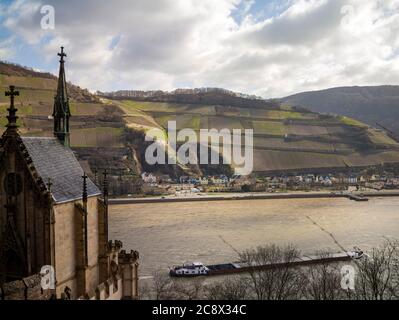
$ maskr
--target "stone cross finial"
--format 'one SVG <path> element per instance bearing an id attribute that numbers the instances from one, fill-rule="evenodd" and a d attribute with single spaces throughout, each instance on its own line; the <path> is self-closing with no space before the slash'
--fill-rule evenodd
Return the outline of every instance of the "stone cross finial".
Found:
<path id="1" fill-rule="evenodd" d="M 5 96 L 10 96 L 10 106 L 7 110 L 9 113 L 7 117 L 8 121 L 7 128 L 16 128 L 17 126 L 17 121 L 18 117 L 16 116 L 16 112 L 19 110 L 15 108 L 14 102 L 15 96 L 19 96 L 19 91 L 17 91 L 15 90 L 15 86 L 9 86 L 9 88 L 10 90 L 5 92 Z"/>
<path id="2" fill-rule="evenodd" d="M 60 62 L 63 63 L 65 62 L 64 57 L 67 57 L 66 53 L 64 53 L 64 48 L 65 47 L 61 46 L 61 52 L 57 54 L 59 55 L 57 56 L 60 56 Z"/>

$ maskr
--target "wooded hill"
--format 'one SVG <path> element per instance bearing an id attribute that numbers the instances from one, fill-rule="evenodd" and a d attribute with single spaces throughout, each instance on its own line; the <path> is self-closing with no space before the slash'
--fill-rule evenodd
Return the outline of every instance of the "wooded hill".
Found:
<path id="1" fill-rule="evenodd" d="M 385 127 L 399 136 L 399 86 L 376 86 L 374 87 L 343 87 L 311 92 L 306 92 L 293 95 L 282 99 L 283 103 L 300 106 L 304 107 L 315 112 L 337 114 L 342 115 L 356 119 L 374 127 L 379 128 L 377 123 Z"/>

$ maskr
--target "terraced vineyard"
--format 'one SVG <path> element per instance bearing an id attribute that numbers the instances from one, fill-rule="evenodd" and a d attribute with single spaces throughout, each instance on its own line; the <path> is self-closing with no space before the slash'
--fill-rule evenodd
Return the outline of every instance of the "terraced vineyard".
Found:
<path id="1" fill-rule="evenodd" d="M 117 107 L 104 104 L 97 97 L 69 83 L 68 87 L 70 99 L 71 116 L 71 144 L 82 162 L 87 162 L 86 169 L 98 169 L 100 163 L 105 163 L 109 170 L 115 169 L 115 174 L 120 174 L 129 169 L 134 169 L 134 163 L 121 165 L 123 159 L 119 158 L 121 154 L 126 155 L 125 136 L 125 127 L 122 117 L 122 111 Z M 21 135 L 32 136 L 52 136 L 53 124 L 51 117 L 57 82 L 57 78 L 49 74 L 38 73 L 18 66 L 10 65 L 0 62 L 0 117 L 0 134 L 5 130 L 7 109 L 9 104 L 9 99 L 4 94 L 10 85 L 15 85 L 20 94 L 16 99 L 16 106 L 18 110 L 19 122 Z M 104 149 L 102 154 L 96 151 L 100 148 Z"/>
<path id="2" fill-rule="evenodd" d="M 143 134 L 151 128 L 167 129 L 168 121 L 175 120 L 179 129 L 191 128 L 199 132 L 200 129 L 254 129 L 254 168 L 256 172 L 263 173 L 289 171 L 306 171 L 339 169 L 399 162 L 399 145 L 384 133 L 348 117 L 322 115 L 301 109 L 263 101 L 227 96 L 192 96 L 186 95 L 158 97 L 146 101 L 122 98 L 97 97 L 71 84 L 69 88 L 72 117 L 71 122 L 71 140 L 72 146 L 81 158 L 95 168 L 103 166 L 113 167 L 126 172 L 139 171 L 143 164 L 142 156 L 144 147 Z M 50 117 L 52 110 L 57 78 L 51 75 L 39 73 L 19 67 L 0 63 L 0 90 L 5 91 L 9 85 L 15 85 L 20 92 L 17 102 L 20 129 L 23 135 L 52 136 L 52 121 Z M 5 129 L 8 101 L 4 94 L 0 94 L 0 133 Z M 163 171 L 162 167 L 154 169 Z M 194 172 L 202 172 L 197 168 Z M 166 170 L 170 174 L 170 168 Z"/>
<path id="3" fill-rule="evenodd" d="M 254 166 L 256 172 L 262 173 L 286 170 L 292 171 L 325 170 L 353 167 L 361 167 L 386 163 L 399 162 L 399 145 L 384 133 L 357 121 L 346 117 L 322 115 L 304 110 L 299 110 L 285 106 L 275 109 L 266 109 L 252 108 L 249 101 L 246 107 L 236 107 L 215 105 L 141 101 L 119 99 L 111 101 L 119 105 L 126 115 L 136 115 L 141 112 L 146 119 L 147 127 L 160 127 L 166 130 L 168 121 L 176 120 L 178 129 L 189 128 L 199 131 L 199 129 L 254 129 Z M 126 117 L 126 121 L 131 128 L 140 124 L 136 122 L 137 117 Z"/>
<path id="4" fill-rule="evenodd" d="M 6 116 L 9 100 L 4 94 L 9 85 L 15 85 L 20 94 L 16 99 L 16 106 L 18 110 L 20 129 L 24 135 L 51 135 L 53 123 L 50 117 L 52 113 L 55 92 L 57 83 L 55 78 L 43 78 L 36 76 L 17 76 L 0 74 L 0 90 L 3 92 L 0 95 L 0 117 L 1 125 L 0 132 L 4 131 L 4 126 L 6 123 Z M 74 95 L 73 92 L 80 89 L 69 87 L 71 94 L 70 106 L 72 115 L 72 146 L 78 146 L 83 145 L 91 147 L 102 146 L 110 142 L 108 135 L 113 137 L 111 144 L 120 145 L 121 138 L 123 135 L 123 129 L 119 127 L 107 130 L 107 124 L 101 123 L 101 117 L 107 117 L 107 106 L 100 102 L 96 97 L 92 96 L 88 99 L 82 98 L 82 95 Z M 108 106 L 108 108 L 116 108 Z"/>

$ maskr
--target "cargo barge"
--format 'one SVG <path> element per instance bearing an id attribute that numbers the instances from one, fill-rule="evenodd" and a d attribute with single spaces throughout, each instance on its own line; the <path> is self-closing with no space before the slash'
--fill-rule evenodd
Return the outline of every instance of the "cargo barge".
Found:
<path id="1" fill-rule="evenodd" d="M 315 264 L 348 261 L 361 259 L 365 254 L 360 250 L 353 251 L 333 254 L 325 256 L 305 256 L 294 259 L 292 261 L 284 262 L 269 263 L 261 265 L 250 264 L 246 262 L 238 262 L 210 265 L 205 265 L 200 262 L 194 262 L 171 268 L 169 274 L 173 277 L 187 277 L 212 276 L 225 275 L 267 270 L 278 268 L 303 266 Z"/>

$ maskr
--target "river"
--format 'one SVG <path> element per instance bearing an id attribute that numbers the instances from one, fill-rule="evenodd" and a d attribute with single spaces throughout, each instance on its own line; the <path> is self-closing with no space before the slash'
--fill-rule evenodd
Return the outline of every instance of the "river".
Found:
<path id="1" fill-rule="evenodd" d="M 241 251 L 250 248 L 271 243 L 282 245 L 292 243 L 306 255 L 324 249 L 334 252 L 340 252 L 339 248 L 330 237 L 305 216 L 310 217 L 322 227 L 333 234 L 340 244 L 350 251 L 355 245 L 366 251 L 381 244 L 385 238 L 399 238 L 399 197 L 393 198 L 373 198 L 368 202 L 357 202 L 339 198 L 327 199 L 290 199 L 268 200 L 247 200 L 204 202 L 134 204 L 124 205 L 114 205 L 110 207 L 109 224 L 109 238 L 121 240 L 126 250 L 134 249 L 140 252 L 140 276 L 144 278 L 150 276 L 157 270 L 167 271 L 168 267 L 190 261 L 199 261 L 206 264 L 236 261 L 238 256 L 235 250 Z"/>

